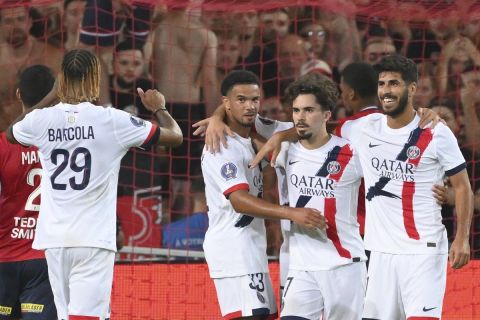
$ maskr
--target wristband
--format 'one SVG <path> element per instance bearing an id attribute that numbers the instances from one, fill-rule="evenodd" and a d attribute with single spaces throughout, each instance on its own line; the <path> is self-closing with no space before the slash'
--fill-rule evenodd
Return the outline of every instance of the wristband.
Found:
<path id="1" fill-rule="evenodd" d="M 166 111 L 168 110 L 164 107 L 160 107 L 162 108 L 158 108 L 157 110 L 153 111 L 154 116 L 158 111 Z"/>

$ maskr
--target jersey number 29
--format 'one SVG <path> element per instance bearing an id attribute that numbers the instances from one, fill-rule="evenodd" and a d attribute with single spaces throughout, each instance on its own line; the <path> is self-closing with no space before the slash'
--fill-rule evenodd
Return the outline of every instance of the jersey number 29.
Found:
<path id="1" fill-rule="evenodd" d="M 86 188 L 89 182 L 91 170 L 91 155 L 89 150 L 82 147 L 77 147 L 70 156 L 69 150 L 61 149 L 54 149 L 51 154 L 51 160 L 53 164 L 59 165 L 51 177 L 52 188 L 56 190 L 66 190 L 68 184 L 64 183 L 58 183 L 55 181 L 60 174 L 69 166 L 71 170 L 77 173 L 83 172 L 83 177 L 80 183 L 77 182 L 74 176 L 70 177 L 68 180 L 70 187 L 74 190 L 82 190 Z M 83 156 L 83 165 L 77 164 L 77 160 L 81 160 Z"/>

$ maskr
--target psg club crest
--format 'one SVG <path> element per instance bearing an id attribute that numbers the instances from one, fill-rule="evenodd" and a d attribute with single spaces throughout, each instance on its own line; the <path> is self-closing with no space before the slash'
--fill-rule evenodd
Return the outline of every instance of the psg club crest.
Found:
<path id="1" fill-rule="evenodd" d="M 134 126 L 139 127 L 143 127 L 141 126 L 145 127 L 146 125 L 145 121 L 139 118 L 132 115 L 130 116 L 130 120 Z"/>
<path id="2" fill-rule="evenodd" d="M 420 155 L 420 149 L 416 146 L 410 146 L 407 150 L 407 157 L 412 160 L 418 158 Z"/>
<path id="3" fill-rule="evenodd" d="M 327 166 L 327 170 L 329 173 L 330 174 L 337 174 L 341 169 L 341 165 L 336 161 L 330 161 L 328 165 Z"/>
<path id="4" fill-rule="evenodd" d="M 233 179 L 237 177 L 237 168 L 233 163 L 229 162 L 230 163 L 225 163 L 221 168 L 221 173 L 222 177 L 228 181 L 228 180 Z"/>

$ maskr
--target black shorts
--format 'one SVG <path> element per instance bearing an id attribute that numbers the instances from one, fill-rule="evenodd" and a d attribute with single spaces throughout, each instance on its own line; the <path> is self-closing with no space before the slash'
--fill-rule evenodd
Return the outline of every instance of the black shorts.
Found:
<path id="1" fill-rule="evenodd" d="M 176 148 L 172 148 L 171 154 L 172 156 L 172 177 L 175 179 L 202 179 L 201 172 L 200 160 L 204 144 L 204 140 L 203 137 L 193 136 L 194 127 L 192 129 L 192 124 L 205 118 L 205 104 L 167 103 L 166 108 L 179 125 L 182 131 L 184 137 L 182 145 Z"/>
<path id="2" fill-rule="evenodd" d="M 0 262 L 0 319 L 17 319 L 21 318 L 24 320 L 53 320 L 58 319 L 51 287 L 49 282 L 47 264 L 45 259 L 30 260 L 14 262 Z"/>

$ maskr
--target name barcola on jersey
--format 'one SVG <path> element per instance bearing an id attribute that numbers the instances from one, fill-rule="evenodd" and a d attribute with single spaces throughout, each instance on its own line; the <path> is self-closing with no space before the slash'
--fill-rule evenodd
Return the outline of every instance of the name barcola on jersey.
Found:
<path id="1" fill-rule="evenodd" d="M 91 126 L 85 127 L 87 126 L 74 126 L 76 127 L 61 128 L 51 129 L 47 129 L 48 139 L 49 142 L 59 142 L 77 140 L 84 140 L 95 139 L 93 127 Z"/>

